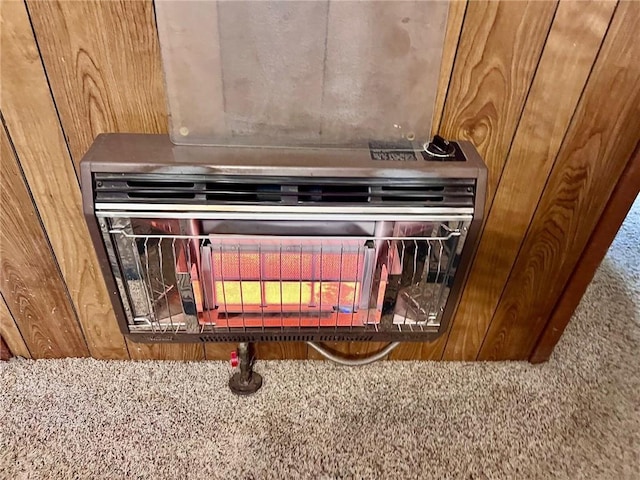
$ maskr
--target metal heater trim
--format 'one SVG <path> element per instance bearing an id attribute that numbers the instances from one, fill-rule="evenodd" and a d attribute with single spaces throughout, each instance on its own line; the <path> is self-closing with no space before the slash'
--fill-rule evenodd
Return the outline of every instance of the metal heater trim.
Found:
<path id="1" fill-rule="evenodd" d="M 317 214 L 360 214 L 364 212 L 372 214 L 401 214 L 406 215 L 410 214 L 417 215 L 425 214 L 434 215 L 445 215 L 451 213 L 473 215 L 473 208 L 431 207 L 386 207 L 357 205 L 353 206 L 345 205 L 332 207 L 295 205 L 287 206 L 255 205 L 218 205 L 167 204 L 155 203 L 151 204 L 141 203 L 96 203 L 95 208 L 99 211 L 125 210 L 130 211 L 168 211 L 173 213 L 186 211 L 197 212 L 224 212 L 260 214 L 264 213 Z"/>
<path id="2" fill-rule="evenodd" d="M 338 221 L 413 221 L 436 222 L 445 220 L 472 221 L 473 216 L 467 213 L 453 213 L 449 215 L 436 214 L 430 215 L 371 214 L 361 213 L 350 214 L 346 219 L 343 213 L 327 214 L 299 214 L 292 213 L 267 213 L 259 215 L 261 220 L 298 220 L 303 221 L 307 220 Z M 255 220 L 255 213 L 203 212 L 173 212 L 151 211 L 106 211 L 98 210 L 95 215 L 99 218 L 116 218 L 125 217 L 169 219 L 189 219 L 195 216 L 204 220 Z"/>

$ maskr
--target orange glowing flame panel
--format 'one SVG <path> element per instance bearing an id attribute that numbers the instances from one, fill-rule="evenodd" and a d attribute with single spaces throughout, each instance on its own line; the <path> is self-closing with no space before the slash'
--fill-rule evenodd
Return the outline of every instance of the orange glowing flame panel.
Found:
<path id="1" fill-rule="evenodd" d="M 345 317 L 341 323 L 351 324 L 360 306 L 365 265 L 365 253 L 358 242 L 332 244 L 325 240 L 322 245 L 279 242 L 271 244 L 267 241 L 261 240 L 259 244 L 252 242 L 230 244 L 221 241 L 202 248 L 202 269 L 200 280 L 203 287 L 206 307 L 217 310 L 217 324 L 224 323 L 233 326 L 227 317 L 232 314 L 250 314 L 254 316 L 253 322 L 260 320 L 259 326 L 271 324 L 280 325 L 284 322 L 299 325 L 304 316 L 316 326 L 322 316 L 329 316 L 328 324 L 335 327 L 339 314 Z M 285 315 L 300 314 L 294 318 L 264 318 L 264 315 L 276 315 L 281 313 Z M 207 314 L 200 321 L 207 321 Z"/>

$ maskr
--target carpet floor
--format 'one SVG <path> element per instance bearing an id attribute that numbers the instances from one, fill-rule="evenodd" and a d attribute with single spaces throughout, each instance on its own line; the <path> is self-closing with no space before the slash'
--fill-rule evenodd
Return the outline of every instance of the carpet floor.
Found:
<path id="1" fill-rule="evenodd" d="M 259 394 L 245 399 L 233 396 L 225 386 L 229 375 L 227 363 L 125 362 L 78 359 L 37 361 L 14 360 L 0 364 L 0 477 L 9 479 L 28 478 L 241 478 L 499 478 L 640 479 L 640 201 L 637 201 L 550 361 L 542 366 L 518 362 L 482 363 L 381 362 L 362 368 L 342 368 L 326 362 L 259 362 L 256 369 L 264 375 L 265 383 Z"/>

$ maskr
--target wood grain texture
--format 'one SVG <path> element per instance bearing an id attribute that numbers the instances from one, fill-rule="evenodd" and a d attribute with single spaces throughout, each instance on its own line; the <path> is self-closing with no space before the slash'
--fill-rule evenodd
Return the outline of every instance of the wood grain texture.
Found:
<path id="1" fill-rule="evenodd" d="M 256 357 L 261 360 L 295 359 L 304 359 L 308 358 L 308 349 L 306 344 L 302 342 L 257 342 L 255 345 L 255 349 Z"/>
<path id="2" fill-rule="evenodd" d="M 89 354 L 84 338 L 49 246 L 13 152 L 5 128 L 0 128 L 0 149 L 2 161 L 0 172 L 0 264 L 1 279 L 0 289 L 30 351 L 34 358 L 85 357 Z"/>
<path id="3" fill-rule="evenodd" d="M 598 2 L 582 3 L 561 0 L 549 35 L 514 138 L 476 256 L 447 344 L 443 358 L 447 360 L 475 360 L 504 288 L 562 142 L 614 11 L 616 2 Z"/>
<path id="4" fill-rule="evenodd" d="M 31 355 L 13 318 L 3 298 L 0 295 L 0 335 L 4 340 L 13 356 L 17 356 L 27 358 L 31 358 Z"/>
<path id="5" fill-rule="evenodd" d="M 167 115 L 160 55 L 152 1 L 146 0 L 133 2 L 121 1 L 99 2 L 36 1 L 27 3 L 52 90 L 76 168 L 79 161 L 97 134 L 104 132 L 126 132 L 165 133 L 167 129 Z M 173 346 L 137 346 L 130 356 L 137 359 L 144 358 L 200 359 L 204 357 L 203 346 L 177 344 Z"/>
<path id="6" fill-rule="evenodd" d="M 149 133 L 165 133 L 167 129 L 167 114 L 159 48 L 152 1 L 79 1 L 27 1 L 33 25 L 73 159 L 76 166 L 98 133 L 108 132 Z"/>
<path id="7" fill-rule="evenodd" d="M 228 361 L 230 360 L 231 352 L 237 350 L 239 344 L 235 343 L 222 342 L 218 343 L 210 342 L 212 343 L 204 343 L 205 356 L 206 360 L 223 360 Z"/>
<path id="8" fill-rule="evenodd" d="M 425 360 L 429 361 L 436 360 L 440 360 L 447 341 L 446 331 L 440 337 L 430 342 L 406 342 L 397 347 L 389 356 L 389 360 Z"/>
<path id="9" fill-rule="evenodd" d="M 636 34 L 640 28 L 640 9 L 636 2 L 621 2 L 617 8 L 592 72 L 538 207 L 479 355 L 480 360 L 528 358 L 584 248 L 640 136 L 640 45 Z"/>
<path id="10" fill-rule="evenodd" d="M 617 234 L 635 200 L 640 193 L 640 142 L 634 152 L 615 188 L 604 211 L 589 240 L 576 267 L 571 276 L 530 358 L 531 363 L 540 363 L 548 360 L 584 294 Z"/>
<path id="11" fill-rule="evenodd" d="M 179 344 L 177 343 L 138 343 L 127 340 L 128 347 L 131 359 L 136 360 L 165 360 L 190 361 L 205 360 L 205 355 L 204 346 L 200 343 Z"/>
<path id="12" fill-rule="evenodd" d="M 467 0 L 450 1 L 449 6 L 447 22 L 440 69 L 440 75 L 435 100 L 432 124 L 432 135 L 439 134 L 440 125 L 453 68 L 459 40 L 467 6 Z"/>
<path id="13" fill-rule="evenodd" d="M 435 342 L 407 342 L 400 345 L 392 351 L 388 358 L 390 360 L 420 360 L 423 356 L 422 351 L 425 347 L 426 356 L 430 355 L 432 351 L 437 353 L 439 345 L 436 345 Z"/>
<path id="14" fill-rule="evenodd" d="M 108 294 L 102 278 L 83 218 L 79 186 L 58 119 L 26 10 L 23 2 L 7 2 L 3 4 L 2 27 L 2 86 L 0 106 L 27 181 L 84 331 L 91 355 L 96 358 L 109 359 L 128 359 L 126 346 L 118 328 Z"/>
<path id="15" fill-rule="evenodd" d="M 7 361 L 14 356 L 12 352 L 9 348 L 7 344 L 2 336 L 0 336 L 0 361 Z"/>
<path id="16" fill-rule="evenodd" d="M 557 2 L 507 2 L 475 1 L 468 4 L 450 85 L 445 104 L 440 132 L 448 138 L 472 141 L 487 164 L 489 172 L 486 206 L 490 206 L 511 143 L 553 18 Z"/>
<path id="17" fill-rule="evenodd" d="M 555 11 L 557 2 L 503 2 L 473 1 L 467 6 L 452 74 L 446 99 L 440 131 L 443 136 L 455 139 L 469 140 L 475 145 L 488 167 L 487 212 L 489 208 L 509 150 Z M 449 330 L 434 342 L 426 343 L 419 347 L 413 345 L 401 346 L 392 354 L 399 358 L 408 358 L 419 353 L 421 359 L 441 359 L 447 341 Z M 455 317 L 449 327 L 457 322 Z"/>

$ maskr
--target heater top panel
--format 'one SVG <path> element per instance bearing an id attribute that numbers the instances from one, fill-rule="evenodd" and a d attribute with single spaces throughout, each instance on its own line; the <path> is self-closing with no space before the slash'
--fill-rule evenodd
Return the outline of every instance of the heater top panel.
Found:
<path id="1" fill-rule="evenodd" d="M 448 2 L 396 1 L 241 1 L 162 1 L 155 4 L 170 114 L 170 134 L 173 142 L 182 145 L 322 146 L 361 147 L 372 141 L 394 142 L 404 140 L 425 142 L 429 136 L 439 76 L 448 8 Z"/>
<path id="2" fill-rule="evenodd" d="M 305 148 L 270 148 L 179 146 L 172 144 L 167 135 L 131 134 L 100 134 L 81 162 L 81 170 L 85 212 L 122 210 L 149 211 L 215 211 L 252 217 L 258 210 L 275 218 L 306 217 L 320 213 L 335 216 L 361 216 L 382 215 L 399 221 L 399 216 L 455 214 L 467 216 L 482 209 L 487 172 L 485 166 L 474 147 L 468 142 L 442 142 L 439 149 L 436 140 L 428 144 L 426 151 L 408 142 L 402 150 L 381 148 L 379 143 L 367 149 Z M 437 156 L 446 146 L 450 154 L 445 158 Z"/>
<path id="3" fill-rule="evenodd" d="M 115 173 L 119 174 L 140 173 L 166 175 L 229 175 L 275 177 L 321 177 L 375 179 L 380 182 L 422 182 L 426 179 L 479 178 L 486 176 L 486 166 L 473 145 L 465 141 L 447 143 L 452 153 L 445 158 L 429 155 L 418 142 L 388 143 L 371 141 L 367 147 L 355 149 L 331 148 L 266 148 L 182 146 L 174 145 L 166 135 L 150 134 L 99 134 L 81 162 L 83 174 L 92 175 L 96 173 Z"/>

